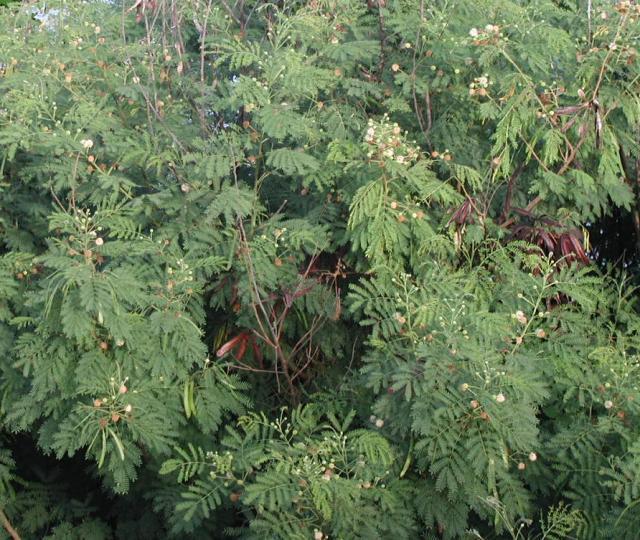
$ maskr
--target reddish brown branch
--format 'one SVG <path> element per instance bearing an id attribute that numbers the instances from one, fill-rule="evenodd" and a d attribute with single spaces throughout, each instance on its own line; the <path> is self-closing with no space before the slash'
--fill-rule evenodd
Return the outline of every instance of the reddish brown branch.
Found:
<path id="1" fill-rule="evenodd" d="M 12 525 L 8 518 L 2 509 L 0 509 L 0 521 L 7 532 L 13 540 L 21 540 L 20 536 L 16 530 Z"/>
<path id="2" fill-rule="evenodd" d="M 513 190 L 516 182 L 522 172 L 524 168 L 524 164 L 521 163 L 516 169 L 513 173 L 509 179 L 507 187 L 507 191 L 505 197 L 502 214 L 500 219 L 501 223 L 506 221 L 510 212 L 513 194 Z"/>

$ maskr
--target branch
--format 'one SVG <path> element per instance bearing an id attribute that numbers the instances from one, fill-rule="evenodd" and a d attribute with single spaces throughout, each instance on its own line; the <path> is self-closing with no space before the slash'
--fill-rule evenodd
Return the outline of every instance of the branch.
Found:
<path id="1" fill-rule="evenodd" d="M 614 52 L 615 48 L 611 46 L 612 45 L 616 45 L 620 37 L 621 32 L 625 25 L 628 19 L 629 14 L 627 12 L 619 25 L 613 40 L 611 44 L 603 61 L 599 74 L 598 79 L 593 92 L 591 100 L 592 102 L 597 99 L 598 94 L 603 81 L 606 68 L 610 59 Z"/>
<path id="2" fill-rule="evenodd" d="M 205 99 L 205 62 L 206 58 L 205 49 L 205 43 L 207 36 L 207 28 L 208 22 L 212 9 L 212 0 L 208 0 L 208 1 L 205 11 L 204 20 L 202 26 L 202 30 L 200 34 L 200 92 L 201 104 L 197 111 L 200 121 L 202 133 L 205 138 L 208 132 L 204 107 Z"/>
<path id="3" fill-rule="evenodd" d="M 241 20 L 235 13 L 225 0 L 220 0 L 223 6 L 227 12 L 236 23 L 242 28 L 243 25 Z"/>
<path id="4" fill-rule="evenodd" d="M 8 518 L 2 509 L 0 509 L 0 521 L 5 529 L 13 540 L 21 540 L 20 536 L 10 522 Z"/>
<path id="5" fill-rule="evenodd" d="M 572 147 L 571 151 L 560 168 L 555 174 L 561 176 L 570 168 L 574 161 L 580 148 L 586 140 L 587 134 L 587 130 L 584 131 L 576 145 Z M 540 196 L 536 196 L 527 206 L 525 209 L 526 212 L 530 212 L 543 200 Z M 513 217 L 502 224 L 502 226 L 506 228 L 510 226 L 516 221 Z"/>
<path id="6" fill-rule="evenodd" d="M 384 18 L 382 10 L 385 4 L 385 0 L 377 0 L 378 17 L 379 29 L 380 53 L 378 67 L 378 74 L 377 76 L 378 80 L 382 80 L 384 70 L 386 61 L 385 52 L 385 46 L 387 37 L 385 27 Z"/>
<path id="7" fill-rule="evenodd" d="M 418 103 L 416 88 L 417 56 L 419 44 L 421 43 L 421 36 L 422 24 L 424 20 L 424 0 L 421 0 L 420 5 L 420 21 L 419 21 L 413 50 L 411 79 L 412 83 L 412 94 L 415 111 L 419 126 L 429 145 L 430 146 L 428 134 L 432 126 L 432 114 L 431 101 L 429 89 L 426 92 L 424 97 L 427 109 L 427 124 L 425 127 L 425 123 L 421 109 Z"/>

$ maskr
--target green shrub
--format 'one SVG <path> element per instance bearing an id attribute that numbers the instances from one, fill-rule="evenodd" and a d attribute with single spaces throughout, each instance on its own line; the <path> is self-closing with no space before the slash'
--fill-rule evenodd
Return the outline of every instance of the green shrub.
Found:
<path id="1" fill-rule="evenodd" d="M 428 538 L 636 538 L 640 522 L 639 329 L 635 290 L 628 278 L 590 263 L 587 227 L 612 211 L 630 212 L 640 224 L 636 196 L 640 166 L 640 72 L 637 59 L 639 6 L 631 2 L 342 0 L 231 3 L 208 1 L 60 2 L 53 6 L 16 5 L 0 9 L 0 308 L 1 395 L 0 518 L 7 534 L 29 538 Z"/>

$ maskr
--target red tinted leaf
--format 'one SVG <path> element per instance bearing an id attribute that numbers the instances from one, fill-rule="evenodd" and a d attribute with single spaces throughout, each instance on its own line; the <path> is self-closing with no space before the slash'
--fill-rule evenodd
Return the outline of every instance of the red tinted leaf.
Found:
<path id="1" fill-rule="evenodd" d="M 220 358 L 226 354 L 234 348 L 240 344 L 241 340 L 246 339 L 246 332 L 242 332 L 222 345 L 216 353 L 216 356 Z"/>
<path id="2" fill-rule="evenodd" d="M 235 351 L 235 356 L 237 360 L 241 360 L 246 352 L 248 339 L 247 339 L 246 335 L 243 335 L 243 339 L 240 342 L 236 352 Z"/>

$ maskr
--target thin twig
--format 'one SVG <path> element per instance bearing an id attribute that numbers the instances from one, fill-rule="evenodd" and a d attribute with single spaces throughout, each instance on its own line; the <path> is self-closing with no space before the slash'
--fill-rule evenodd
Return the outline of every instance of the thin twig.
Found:
<path id="1" fill-rule="evenodd" d="M 205 12 L 204 21 L 202 25 L 202 32 L 200 38 L 200 92 L 201 102 L 198 110 L 203 136 L 206 136 L 208 131 L 206 123 L 206 118 L 204 109 L 205 97 L 205 61 L 206 57 L 205 52 L 205 43 L 207 36 L 207 29 L 208 21 L 212 8 L 212 0 L 208 0 L 207 6 Z"/>
<path id="2" fill-rule="evenodd" d="M 588 0 L 587 5 L 587 10 L 588 32 L 587 39 L 590 46 L 592 45 L 592 35 L 593 37 L 592 30 L 592 0 Z"/>
<path id="3" fill-rule="evenodd" d="M 386 60 L 385 47 L 387 37 L 386 34 L 384 17 L 383 12 L 383 7 L 384 3 L 383 0 L 377 0 L 378 14 L 379 32 L 380 52 L 378 66 L 378 71 L 377 76 L 378 80 L 382 80 L 383 74 L 385 67 Z"/>
<path id="4" fill-rule="evenodd" d="M 428 133 L 431 129 L 432 121 L 431 107 L 429 90 L 428 89 L 425 95 L 425 100 L 427 107 L 428 118 L 426 127 L 417 97 L 416 84 L 417 60 L 418 48 L 421 42 L 421 35 L 422 25 L 424 18 L 424 0 L 421 0 L 420 5 L 420 18 L 413 48 L 412 65 L 412 71 L 410 76 L 412 83 L 412 94 L 415 111 L 419 126 L 426 139 L 428 139 Z"/>
<path id="5" fill-rule="evenodd" d="M 241 19 L 237 16 L 233 10 L 227 3 L 225 0 L 220 0 L 221 3 L 227 12 L 236 23 L 242 28 L 242 23 Z"/>
<path id="6" fill-rule="evenodd" d="M 611 45 L 616 45 L 619 38 L 622 30 L 626 24 L 628 17 L 628 13 L 626 13 L 617 29 L 616 34 L 608 49 L 607 53 L 601 67 L 599 74 L 598 79 L 593 92 L 591 100 L 592 102 L 597 99 L 598 94 L 602 83 L 604 78 L 604 74 L 609 61 L 611 57 L 616 49 L 617 48 Z"/>

